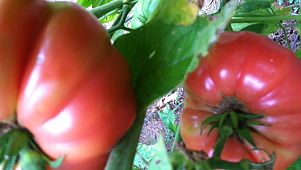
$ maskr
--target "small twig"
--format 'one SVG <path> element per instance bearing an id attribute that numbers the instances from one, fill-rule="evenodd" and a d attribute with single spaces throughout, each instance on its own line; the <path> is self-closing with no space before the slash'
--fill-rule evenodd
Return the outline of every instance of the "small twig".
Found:
<path id="1" fill-rule="evenodd" d="M 185 102 L 183 101 L 182 101 L 177 105 L 176 106 L 172 111 L 173 112 L 174 112 Z"/>
<path id="2" fill-rule="evenodd" d="M 288 48 L 291 49 L 292 49 L 290 44 L 289 41 L 287 34 L 287 32 L 285 28 L 282 24 L 278 22 L 279 27 L 281 28 L 284 34 L 284 37 L 287 43 Z"/>
<path id="3" fill-rule="evenodd" d="M 234 16 L 231 21 L 231 23 L 244 23 L 261 22 L 271 22 L 287 20 L 294 20 L 301 21 L 301 16 L 297 15 L 298 16 L 290 15 L 280 15 L 278 16 L 271 16 L 255 17 L 238 17 Z"/>
<path id="4" fill-rule="evenodd" d="M 296 45 L 298 41 L 300 38 L 299 34 L 298 36 L 297 34 L 297 39 L 296 37 L 291 46 L 291 50 L 295 52 L 296 48 L 295 50 L 296 46 Z"/>
<path id="5" fill-rule="evenodd" d="M 296 4 L 294 4 L 283 7 L 285 8 L 291 8 L 296 7 L 300 7 L 300 3 Z"/>
<path id="6" fill-rule="evenodd" d="M 123 5 L 121 14 L 120 14 L 110 29 L 108 29 L 108 32 L 111 34 L 120 29 L 124 29 L 124 23 L 126 22 L 127 16 L 131 10 L 134 4 L 134 1 L 126 3 L 123 4 L 125 5 Z"/>
<path id="7" fill-rule="evenodd" d="M 125 7 L 128 5 L 124 5 L 126 6 L 123 8 L 124 9 L 120 15 L 120 20 L 115 24 L 117 25 L 112 24 L 114 25 L 107 31 L 110 33 L 114 32 L 119 29 L 124 27 L 123 24 L 125 23 L 126 17 L 129 12 L 129 11 L 128 7 Z"/>
<path id="8" fill-rule="evenodd" d="M 281 24 L 282 23 L 278 21 L 277 23 L 279 26 L 283 31 L 285 39 L 289 48 L 290 50 L 291 48 L 291 46 L 289 42 L 289 37 L 288 39 L 286 28 Z M 271 8 L 269 8 L 270 15 L 271 14 L 275 16 L 275 11 Z"/>

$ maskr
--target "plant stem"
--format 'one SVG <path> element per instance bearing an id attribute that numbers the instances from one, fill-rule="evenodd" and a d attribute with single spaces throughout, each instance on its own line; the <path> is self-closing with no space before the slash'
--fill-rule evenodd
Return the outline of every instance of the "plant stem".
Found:
<path id="1" fill-rule="evenodd" d="M 111 152 L 105 169 L 108 170 L 117 170 L 115 169 L 122 170 L 128 170 L 132 168 L 132 166 L 138 143 L 140 135 L 144 121 L 146 110 L 147 109 L 141 109 L 141 110 L 137 112 L 137 116 L 135 121 L 133 125 L 129 131 L 127 133 L 119 142 L 114 148 Z M 119 159 L 122 157 L 119 156 L 121 156 L 125 159 Z"/>
<path id="2" fill-rule="evenodd" d="M 96 16 L 98 18 L 102 17 L 102 16 L 111 11 L 115 9 L 121 8 L 123 5 L 124 4 L 122 0 L 114 0 L 108 3 L 92 9 L 90 12 Z"/>
<path id="3" fill-rule="evenodd" d="M 119 15 L 121 15 L 120 18 L 118 16 L 118 21 L 115 26 L 115 22 L 113 25 L 108 31 L 111 35 L 112 32 L 114 32 L 119 29 L 124 27 L 124 24 L 126 20 L 126 18 L 128 14 L 132 8 L 132 6 L 128 4 L 124 4 L 122 8 L 122 13 Z"/>
<path id="4" fill-rule="evenodd" d="M 122 17 L 123 13 L 122 9 L 121 11 L 120 9 L 119 14 L 116 19 L 113 23 L 111 27 L 113 27 L 117 25 L 120 21 Z"/>
<path id="5" fill-rule="evenodd" d="M 284 26 L 280 23 L 278 23 L 279 26 L 282 30 L 284 34 L 284 37 L 287 43 L 288 48 L 291 49 L 292 49 L 291 46 L 290 41 L 289 43 L 289 39 L 287 35 L 287 32 Z"/>
<path id="6" fill-rule="evenodd" d="M 282 16 L 267 16 L 259 17 L 261 16 L 255 17 L 233 17 L 231 21 L 231 23 L 242 23 L 259 22 L 275 22 L 285 20 L 294 20 L 301 21 L 301 16 L 297 15 L 296 16 L 292 15 L 286 15 Z"/>
<path id="7" fill-rule="evenodd" d="M 296 4 L 294 4 L 286 6 L 284 7 L 287 8 L 300 7 L 300 3 Z"/>
<path id="8" fill-rule="evenodd" d="M 288 38 L 286 28 L 281 24 L 282 23 L 278 21 L 278 23 L 279 27 L 283 30 L 285 39 L 287 43 L 288 48 L 291 49 L 292 49 L 291 46 L 291 45 Z M 275 16 L 275 11 L 271 8 L 269 8 L 269 10 L 270 14 Z"/>

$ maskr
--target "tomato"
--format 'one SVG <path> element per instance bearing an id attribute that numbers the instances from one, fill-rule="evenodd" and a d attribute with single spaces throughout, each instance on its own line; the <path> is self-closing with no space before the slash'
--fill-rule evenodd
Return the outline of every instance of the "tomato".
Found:
<path id="1" fill-rule="evenodd" d="M 135 117 L 136 108 L 135 95 L 131 83 L 129 67 L 123 57 L 112 47 L 105 30 L 94 17 L 82 8 L 73 3 L 61 2 L 48 2 L 41 0 L 0 0 L 0 106 L 0 117 L 2 121 L 14 119 L 15 111 L 18 123 L 29 130 L 33 135 L 35 140 L 46 154 L 54 159 L 60 156 L 65 156 L 61 169 L 75 170 L 87 169 L 91 170 L 104 168 L 108 155 L 113 147 L 131 126 Z"/>
<path id="2" fill-rule="evenodd" d="M 202 129 L 202 122 L 209 117 L 214 115 L 221 114 L 230 111 L 239 111 L 246 113 L 258 114 L 264 116 L 260 121 L 265 125 L 249 126 L 251 135 L 257 147 L 266 151 L 270 154 L 275 153 L 276 157 L 275 166 L 275 170 L 283 170 L 295 161 L 301 154 L 301 72 L 301 63 L 291 51 L 274 43 L 267 38 L 253 33 L 243 32 L 237 33 L 222 33 L 218 41 L 210 50 L 208 55 L 200 59 L 199 65 L 193 72 L 189 74 L 185 82 L 185 87 L 187 94 L 184 110 L 181 119 L 181 134 L 186 147 L 191 150 L 200 151 L 204 151 L 211 157 L 219 134 L 216 128 L 208 135 L 208 131 L 211 126 Z M 226 142 L 221 155 L 221 159 L 236 162 L 246 158 L 256 162 L 262 162 L 267 161 L 266 155 L 240 140 L 236 136 L 231 136 Z"/>

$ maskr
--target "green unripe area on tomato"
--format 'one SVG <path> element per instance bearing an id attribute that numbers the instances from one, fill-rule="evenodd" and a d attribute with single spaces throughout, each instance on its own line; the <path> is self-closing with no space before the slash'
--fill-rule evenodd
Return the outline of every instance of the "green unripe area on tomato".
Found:
<path id="1" fill-rule="evenodd" d="M 210 117 L 234 111 L 243 115 L 244 113 L 260 115 L 263 117 L 259 119 L 260 125 L 254 125 L 248 126 L 251 136 L 257 148 L 262 149 L 270 154 L 275 153 L 276 158 L 274 170 L 283 170 L 293 163 L 301 154 L 301 126 L 300 122 L 301 118 L 301 63 L 291 51 L 274 43 L 267 38 L 256 34 L 247 32 L 231 33 L 222 33 L 218 41 L 210 50 L 208 55 L 200 59 L 199 65 L 196 70 L 189 74 L 185 83 L 187 94 L 184 111 L 181 118 L 181 135 L 186 146 L 190 150 L 201 151 L 205 151 L 209 156 L 213 156 L 215 146 L 218 135 L 218 130 L 214 128 L 208 136 L 208 132 L 210 129 L 210 123 L 203 129 L 203 122 Z M 263 162 L 268 161 L 267 153 L 256 149 L 249 143 L 241 139 L 234 135 L 227 140 L 221 154 L 221 159 L 230 161 L 237 162 L 243 159 L 249 159 L 255 162 Z"/>
<path id="2" fill-rule="evenodd" d="M 75 4 L 64 2 L 47 2 L 43 0 L 0 0 L 0 118 L 3 123 L 16 119 L 19 125 L 29 130 L 37 143 L 48 156 L 54 159 L 60 156 L 65 156 L 60 169 L 78 170 L 85 169 L 100 169 L 104 167 L 109 153 L 113 147 L 131 126 L 135 118 L 136 106 L 134 91 L 132 87 L 128 65 L 121 55 L 112 47 L 105 30 L 91 14 Z"/>

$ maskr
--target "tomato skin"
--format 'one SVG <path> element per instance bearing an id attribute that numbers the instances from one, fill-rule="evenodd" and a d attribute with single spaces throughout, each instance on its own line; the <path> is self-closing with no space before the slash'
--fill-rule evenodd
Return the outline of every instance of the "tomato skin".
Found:
<path id="1" fill-rule="evenodd" d="M 128 65 L 121 55 L 112 47 L 105 30 L 94 17 L 82 8 L 73 3 L 61 2 L 52 3 L 40 0 L 0 0 L 0 11 L 0 39 L 5 39 L 1 35 L 8 35 L 7 39 L 14 42 L 9 49 L 12 54 L 0 58 L 5 59 L 10 58 L 10 68 L 6 68 L 6 73 L 0 72 L 14 78 L 4 85 L 13 85 L 6 94 L 10 99 L 0 98 L 0 100 L 5 100 L 8 107 L 0 105 L 0 109 L 7 110 L 0 115 L 5 119 L 12 117 L 16 109 L 18 123 L 29 130 L 33 135 L 35 140 L 46 154 L 54 159 L 60 156 L 64 156 L 63 164 L 59 169 L 94 170 L 104 169 L 108 155 L 113 147 L 132 125 L 136 112 L 135 95 L 132 87 Z M 0 54 L 5 54 L 5 46 L 0 43 Z M 1 86 L 0 92 L 7 90 Z M 0 69 L 6 64 L 0 63 Z M 18 23 L 20 18 L 25 20 Z M 19 19 L 14 21 L 12 17 Z M 6 9 L 3 13 L 1 9 Z M 9 15 L 14 12 L 14 16 Z M 9 93 L 14 94 L 9 97 Z M 14 11 L 8 14 L 10 10 Z"/>
<path id="2" fill-rule="evenodd" d="M 261 114 L 265 116 L 261 121 L 269 126 L 254 126 L 255 131 L 251 131 L 254 140 L 257 146 L 267 150 L 270 154 L 275 150 L 276 156 L 275 170 L 283 170 L 293 163 L 301 154 L 301 79 L 300 75 L 301 71 L 301 63 L 292 52 L 282 47 L 275 44 L 270 40 L 257 34 L 245 32 L 238 33 L 223 33 L 217 43 L 210 49 L 209 54 L 205 57 L 200 59 L 200 62 L 196 70 L 189 74 L 185 83 L 187 94 L 184 111 L 181 118 L 181 134 L 184 142 L 188 149 L 208 152 L 209 156 L 212 156 L 217 135 L 216 129 L 209 135 L 200 132 L 202 123 L 206 118 L 215 114 L 222 114 L 219 109 L 223 101 L 230 99 L 234 99 L 243 105 L 245 110 L 249 113 Z M 244 145 L 240 141 L 233 137 L 227 142 L 222 154 L 222 159 L 237 162 L 244 158 L 247 158 L 257 162 L 261 162 L 267 159 L 265 154 L 252 151 L 249 146 Z"/>
<path id="3" fill-rule="evenodd" d="M 0 72 L 0 120 L 13 120 L 16 109 L 17 98 L 18 94 L 18 90 L 20 87 L 22 73 L 24 68 L 23 63 L 27 60 L 25 56 L 30 52 L 30 47 L 34 39 L 35 35 L 35 31 L 37 27 L 42 21 L 43 13 L 46 3 L 47 2 L 41 1 L 24 0 L 18 2 L 15 0 L 1 0 L 0 3 Z M 27 34 L 27 32 L 32 32 L 31 34 Z"/>

